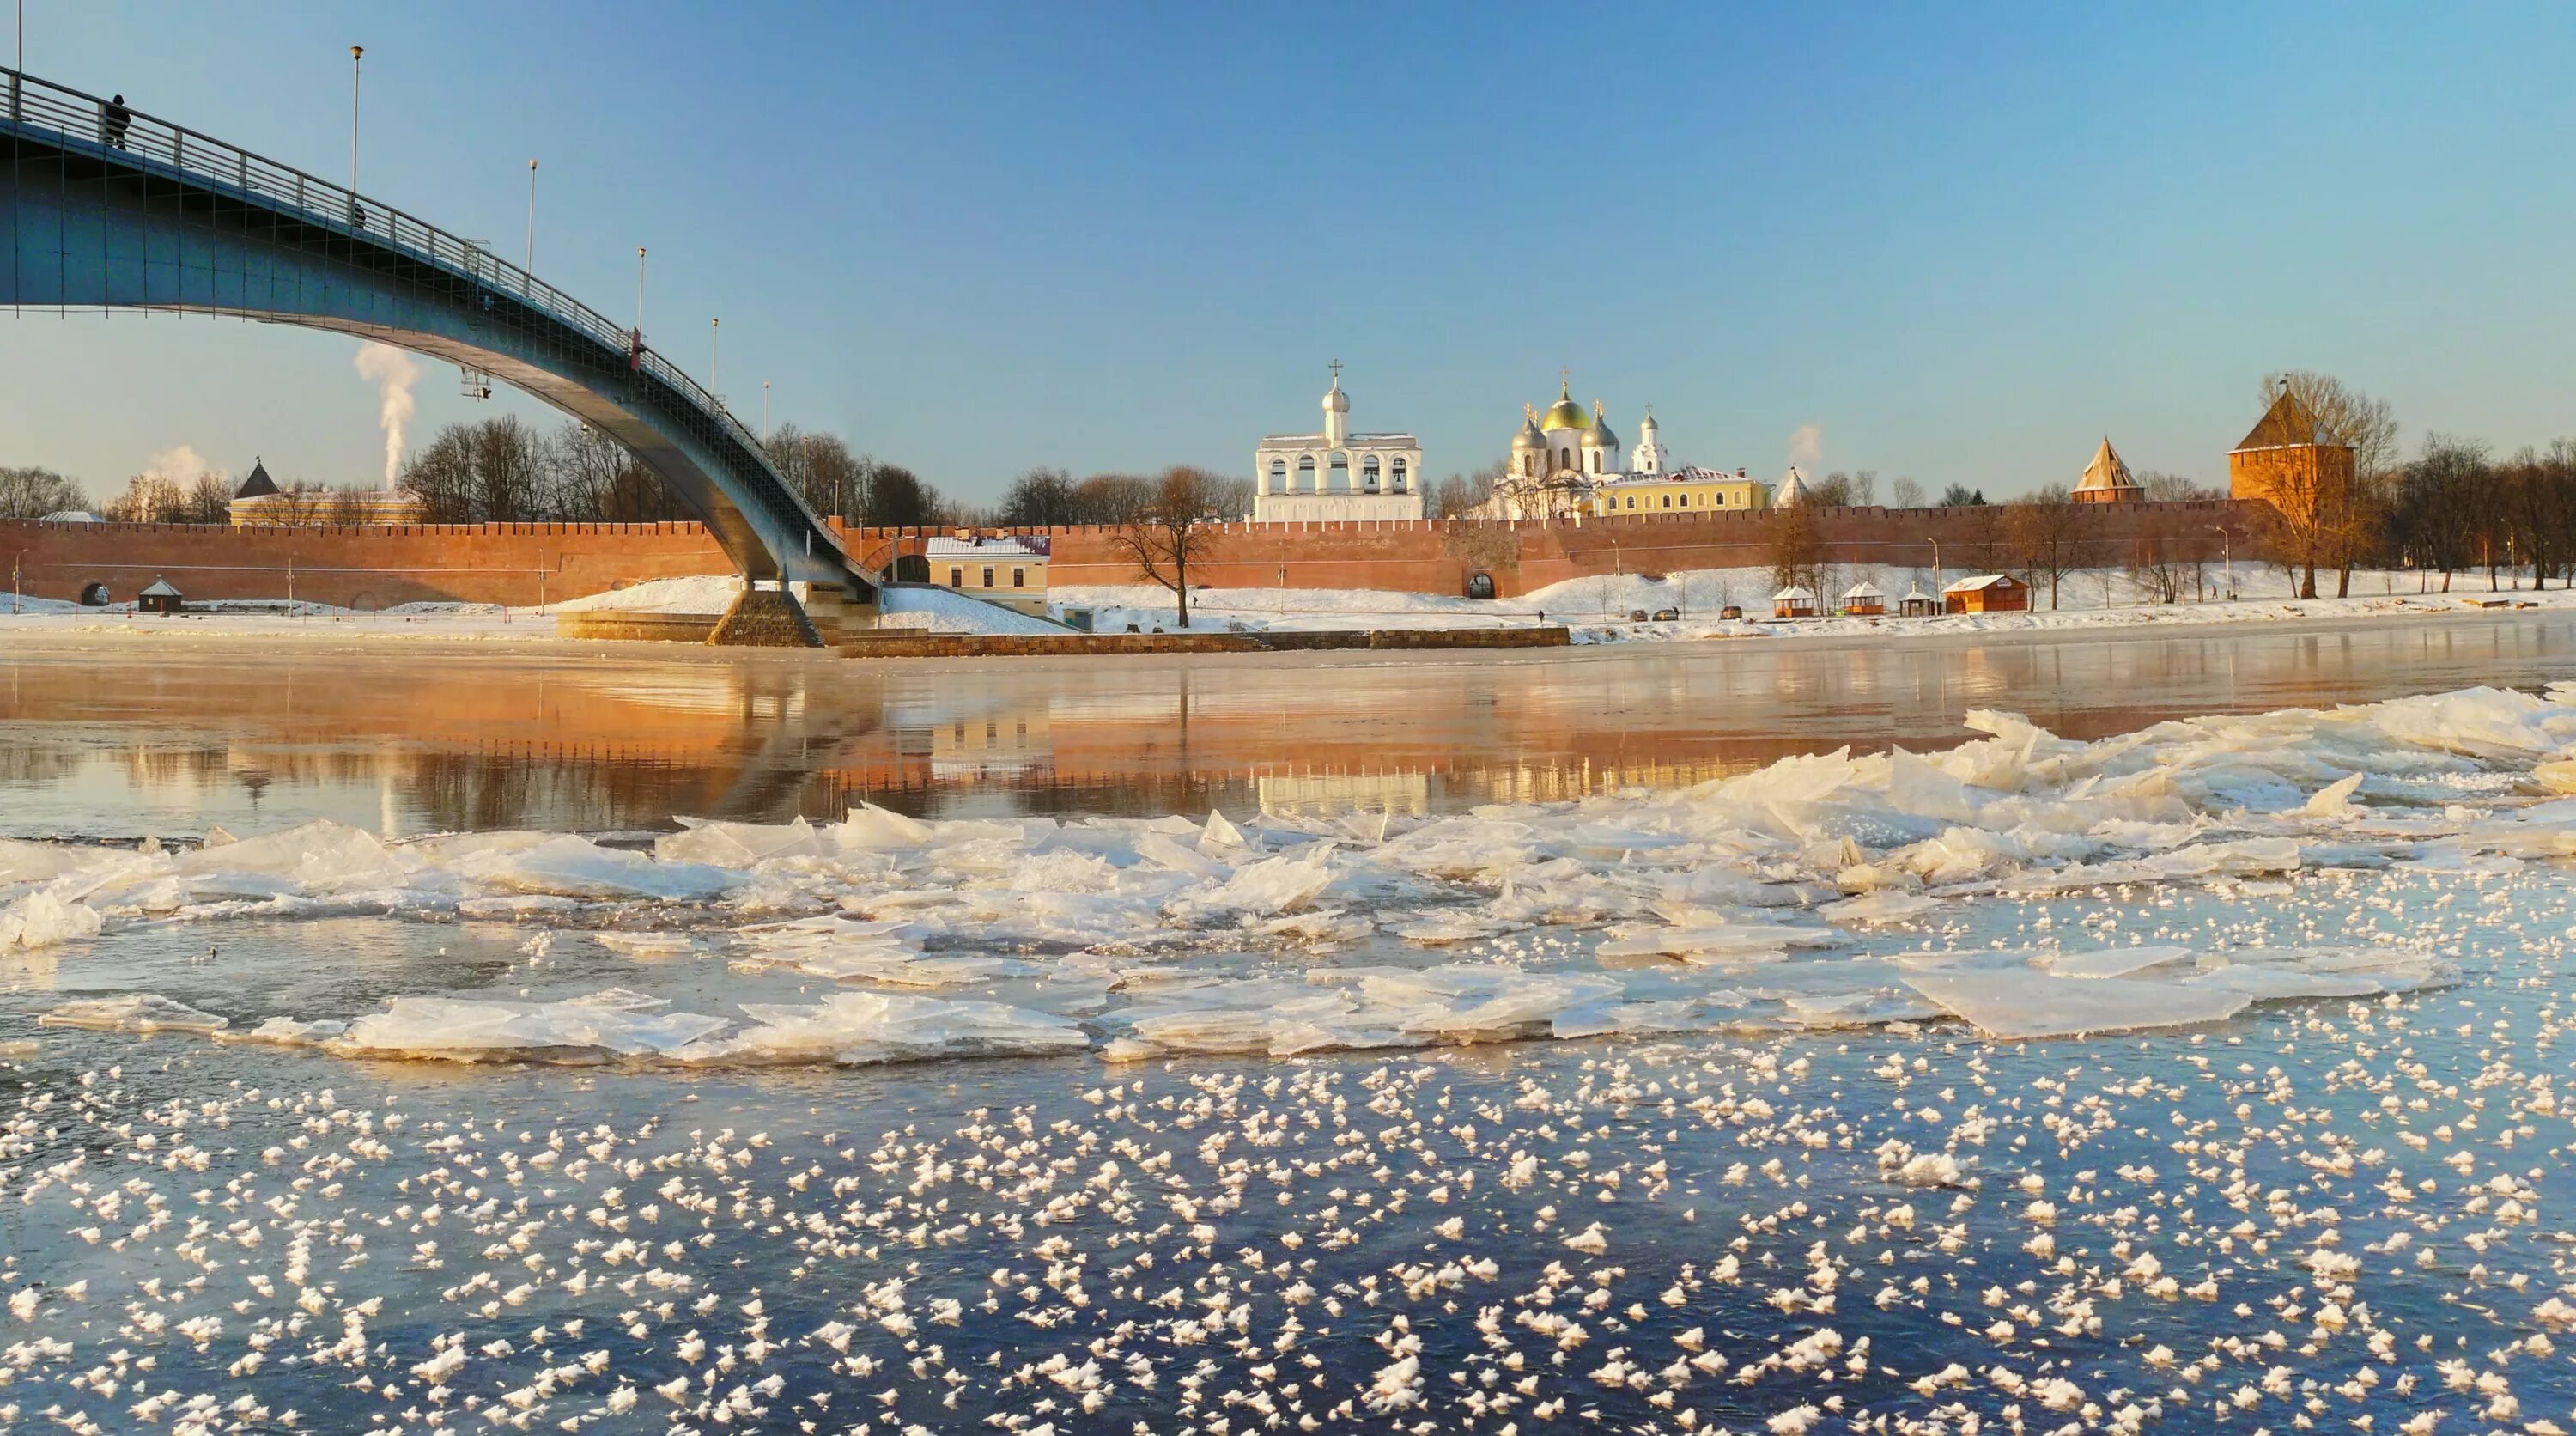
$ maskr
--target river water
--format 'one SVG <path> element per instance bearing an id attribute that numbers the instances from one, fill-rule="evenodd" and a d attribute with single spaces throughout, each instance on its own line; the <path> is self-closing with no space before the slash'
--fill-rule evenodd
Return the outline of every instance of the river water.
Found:
<path id="1" fill-rule="evenodd" d="M 2485 685 L 2536 690 L 2576 675 L 2576 617 L 2525 616 L 1896 645 L 1768 643 L 1459 658 L 868 666 L 798 657 L 433 649 L 367 655 L 168 644 L 30 649 L 0 664 L 0 836 L 0 925 L 43 890 L 104 913 L 102 932 L 0 953 L 0 1430 L 177 1431 L 1635 1431 L 2514 1430 L 2573 1424 L 2568 954 L 2576 926 L 2576 817 L 2550 764 L 2576 740 L 2576 707 L 2513 694 L 2407 700 Z M 62 1027 L 40 1019 L 151 993 L 241 1033 L 272 1017 L 359 1025 L 337 1044 Z M 2095 990 L 2199 1019 L 2035 1020 L 2091 964 Z M 1911 995 L 1963 990 L 2027 1032 L 2151 1028 L 2092 1037 L 1993 1035 Z M 796 1043 L 845 1001 L 931 1014 L 902 1036 L 876 1007 L 813 1051 Z M 944 1037 L 980 1000 L 1015 1015 L 983 1036 Z M 1960 772 L 1905 760 L 1784 757 L 1947 749 Z"/>
<path id="2" fill-rule="evenodd" d="M 2576 613 L 2342 624 L 2250 624 L 2195 631 L 1900 643 L 1746 642 L 1407 658 L 1325 655 L 1090 663 L 1031 660 L 950 665 L 760 659 L 664 661 L 553 650 L 297 654 L 177 644 L 35 651 L 0 662 L 0 835 L 185 836 L 326 817 L 395 836 L 508 827 L 597 832 L 663 828 L 678 814 L 768 822 L 838 813 L 857 800 L 920 816 L 1326 811 L 1388 807 L 1411 813 L 1689 784 L 1840 745 L 1932 749 L 1960 742 L 1968 709 L 2003 708 L 2067 737 L 2100 737 L 2170 718 L 2352 702 L 2483 684 L 2531 687 L 2576 670 Z"/>

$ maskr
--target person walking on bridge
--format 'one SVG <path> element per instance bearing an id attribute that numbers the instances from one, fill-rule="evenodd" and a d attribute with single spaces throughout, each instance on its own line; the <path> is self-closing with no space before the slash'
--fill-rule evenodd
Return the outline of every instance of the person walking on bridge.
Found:
<path id="1" fill-rule="evenodd" d="M 103 113 L 103 126 L 105 142 L 115 148 L 124 149 L 133 116 L 123 101 L 121 94 L 117 94 L 110 100 Z"/>

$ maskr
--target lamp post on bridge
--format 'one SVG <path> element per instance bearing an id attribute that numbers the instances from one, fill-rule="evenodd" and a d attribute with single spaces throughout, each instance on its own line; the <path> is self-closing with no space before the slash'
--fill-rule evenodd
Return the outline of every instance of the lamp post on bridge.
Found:
<path id="1" fill-rule="evenodd" d="M 533 239 L 536 202 L 536 185 L 538 162 L 534 157 L 528 161 L 528 198 L 525 260 L 523 270 L 528 276 L 533 277 Z"/>
<path id="2" fill-rule="evenodd" d="M 357 205 L 358 183 L 360 98 L 363 46 L 352 45 L 350 51 L 352 58 L 352 113 L 350 174 L 349 189 L 353 213 Z"/>
<path id="3" fill-rule="evenodd" d="M 711 318 L 711 358 L 709 392 L 720 412 L 725 408 L 720 383 L 720 317 Z"/>
<path id="4" fill-rule="evenodd" d="M 639 370 L 643 346 L 641 321 L 644 310 L 644 297 L 646 248 L 640 245 L 637 249 L 638 265 L 637 299 L 633 346 L 632 362 Z"/>
<path id="5" fill-rule="evenodd" d="M 765 378 L 762 383 L 761 436 L 764 447 L 770 438 L 769 419 L 769 400 L 771 381 Z"/>

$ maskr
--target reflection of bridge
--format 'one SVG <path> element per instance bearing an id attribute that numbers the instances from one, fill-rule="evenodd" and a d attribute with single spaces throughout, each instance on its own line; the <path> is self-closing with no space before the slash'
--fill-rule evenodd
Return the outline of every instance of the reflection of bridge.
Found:
<path id="1" fill-rule="evenodd" d="M 630 331 L 471 242 L 338 186 L 194 132 L 3 68 L 7 92 L 0 128 L 0 302 L 14 306 L 117 307 L 222 314 L 360 335 L 498 376 L 618 440 L 696 512 L 747 576 L 836 586 L 855 602 L 873 602 L 876 576 L 848 558 L 839 540 L 772 465 L 757 438 L 714 398 Z"/>

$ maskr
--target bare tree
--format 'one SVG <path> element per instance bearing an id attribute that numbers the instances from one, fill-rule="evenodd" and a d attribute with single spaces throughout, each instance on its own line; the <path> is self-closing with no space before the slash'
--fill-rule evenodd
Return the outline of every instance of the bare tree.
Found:
<path id="1" fill-rule="evenodd" d="M 1000 526 L 1019 528 L 1040 528 L 1077 523 L 1074 481 L 1063 469 L 1037 468 L 1024 473 L 1012 483 L 995 514 Z"/>
<path id="2" fill-rule="evenodd" d="M 52 513 L 84 509 L 88 500 L 79 484 L 59 473 L 42 467 L 0 467 L 0 519 L 19 520 L 41 518 Z"/>
<path id="3" fill-rule="evenodd" d="M 2135 591 L 2156 603 L 2176 603 L 2186 588 L 2198 594 L 2206 546 L 2202 536 L 2177 515 L 2150 510 L 2138 524 L 2128 553 L 2128 575 Z"/>
<path id="4" fill-rule="evenodd" d="M 1133 560 L 1141 576 L 1175 594 L 1179 627 L 1189 627 L 1189 565 L 1203 555 L 1218 528 L 1223 479 L 1198 468 L 1173 467 L 1156 480 L 1151 501 L 1131 519 L 1119 526 L 1112 541 Z"/>
<path id="5" fill-rule="evenodd" d="M 2061 583 L 2068 574 L 2084 566 L 2089 555 L 2090 515 L 2073 501 L 2064 485 L 2050 485 L 2026 498 L 2005 505 L 2004 536 L 2016 568 L 2033 589 L 2046 585 L 2052 609 L 2059 607 Z"/>
<path id="6" fill-rule="evenodd" d="M 1890 482 L 1890 506 L 1901 509 L 1919 508 L 1925 506 L 1926 497 L 1923 485 L 1909 476 L 1900 476 Z"/>
<path id="7" fill-rule="evenodd" d="M 2357 556 L 2373 543 L 2375 520 L 2388 509 L 2386 495 L 2396 479 L 2399 428 L 2388 405 L 2329 375 L 2301 370 L 2269 374 L 2263 380 L 2263 401 L 2269 406 L 2285 391 L 2308 411 L 2323 431 L 2351 449 L 2352 463 L 2349 476 L 2328 465 L 2287 466 L 2277 471 L 2270 490 L 2276 513 L 2270 525 L 2275 559 L 2301 571 L 2300 597 L 2316 598 L 2316 570 L 2330 564 L 2338 571 L 2338 597 L 2348 596 L 2350 573 Z"/>
<path id="8" fill-rule="evenodd" d="M 2426 437 L 2421 455 L 2405 469 L 2399 484 L 2394 528 L 2405 561 L 2423 574 L 2438 572 L 2443 576 L 2442 592 L 2449 592 L 2453 573 L 2474 565 L 2478 551 L 2484 492 L 2493 487 L 2493 470 L 2483 444 L 2432 433 Z"/>
<path id="9" fill-rule="evenodd" d="M 1810 504 L 1795 504 L 1768 510 L 1764 520 L 1765 552 L 1773 583 L 1780 589 L 1805 586 L 1822 596 L 1826 583 L 1827 548 L 1818 522 Z"/>
<path id="10" fill-rule="evenodd" d="M 2222 490 L 2203 485 L 2189 476 L 2154 470 L 2143 470 L 2135 474 L 2146 501 L 2153 502 L 2176 502 L 2225 498 Z"/>
<path id="11" fill-rule="evenodd" d="M 321 485 L 299 481 L 283 487 L 263 505 L 264 521 L 288 527 L 314 527 L 335 521 L 333 516 L 339 492 Z"/>
<path id="12" fill-rule="evenodd" d="M 176 480 L 166 475 L 147 473 L 131 476 L 125 491 L 103 506 L 103 515 L 111 520 L 135 523 L 176 523 L 181 521 L 186 504 L 184 491 Z"/>
<path id="13" fill-rule="evenodd" d="M 366 491 L 354 488 L 342 488 L 329 491 L 327 504 L 321 522 L 341 526 L 358 526 L 373 523 L 376 518 L 376 511 L 367 501 Z"/>
<path id="14" fill-rule="evenodd" d="M 1078 522 L 1094 525 L 1124 525 L 1135 521 L 1155 503 L 1158 493 L 1157 481 L 1139 476 L 1111 473 L 1089 476 L 1076 486 L 1075 494 Z"/>
<path id="15" fill-rule="evenodd" d="M 1452 474 L 1439 481 L 1430 492 L 1428 510 L 1433 517 L 1443 519 L 1468 517 L 1482 510 L 1490 499 L 1495 487 L 1507 473 L 1507 461 L 1498 460 L 1469 474 Z"/>
<path id="16" fill-rule="evenodd" d="M 201 473 L 186 487 L 182 522 L 203 525 L 221 525 L 230 522 L 231 489 L 224 477 L 211 473 Z"/>

